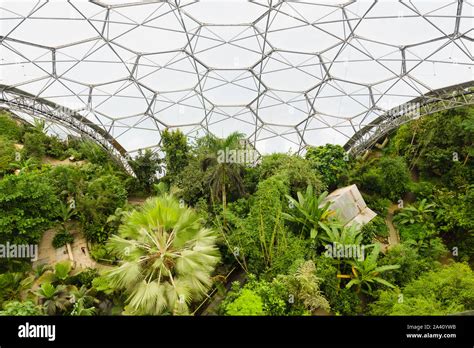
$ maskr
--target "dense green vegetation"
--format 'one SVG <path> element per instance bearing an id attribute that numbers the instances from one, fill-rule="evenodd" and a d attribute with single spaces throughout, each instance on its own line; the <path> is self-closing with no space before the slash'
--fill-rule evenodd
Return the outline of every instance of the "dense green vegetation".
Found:
<path id="1" fill-rule="evenodd" d="M 382 149 L 374 148 L 362 158 L 351 158 L 339 145 L 308 147 L 303 157 L 291 153 L 264 155 L 258 161 L 222 160 L 222 152 L 248 150 L 244 135 L 236 132 L 222 139 L 207 135 L 191 143 L 181 131 L 162 132 L 161 154 L 149 150 L 141 151 L 129 162 L 137 177 L 131 177 L 99 146 L 85 139 L 71 138 L 66 140 L 47 135 L 45 122 L 26 125 L 15 121 L 5 113 L 0 114 L 0 244 L 38 244 L 47 233 L 52 236 L 51 248 L 74 247 L 76 238 L 86 239 L 94 268 L 81 269 L 66 261 L 52 265 L 32 264 L 29 259 L 5 258 L 0 259 L 0 315 L 191 315 L 208 314 L 231 315 L 443 315 L 474 310 L 474 220 L 472 216 L 474 209 L 474 108 L 462 108 L 420 118 L 402 126 L 389 137 L 388 145 Z M 325 199 L 332 190 L 356 183 L 367 204 L 378 216 L 363 227 L 343 225 L 337 212 L 332 211 Z M 352 246 L 363 251 L 363 255 L 328 254 L 328 246 Z M 399 234 L 399 242 L 393 240 L 393 233 Z"/>

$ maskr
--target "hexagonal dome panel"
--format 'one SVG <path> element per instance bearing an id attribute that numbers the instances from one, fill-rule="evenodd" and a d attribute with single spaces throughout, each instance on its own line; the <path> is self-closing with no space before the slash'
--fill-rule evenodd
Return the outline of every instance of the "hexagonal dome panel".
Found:
<path id="1" fill-rule="evenodd" d="M 61 121 L 57 128 L 81 134 L 101 133 L 97 141 L 109 144 L 123 155 L 132 154 L 142 148 L 160 148 L 160 133 L 167 128 L 180 128 L 192 138 L 209 132 L 222 137 L 236 130 L 244 133 L 260 152 L 301 151 L 307 145 L 320 145 L 325 143 L 354 144 L 353 138 L 362 139 L 358 134 L 379 127 L 381 118 L 390 109 L 425 95 L 424 101 L 455 92 L 471 91 L 473 76 L 473 2 L 468 0 L 410 1 L 302 1 L 290 0 L 178 1 L 164 0 L 24 1 L 5 0 L 0 5 L 0 106 L 10 108 L 27 121 L 40 115 L 53 123 Z M 53 118 L 52 112 L 66 109 L 74 118 Z"/>

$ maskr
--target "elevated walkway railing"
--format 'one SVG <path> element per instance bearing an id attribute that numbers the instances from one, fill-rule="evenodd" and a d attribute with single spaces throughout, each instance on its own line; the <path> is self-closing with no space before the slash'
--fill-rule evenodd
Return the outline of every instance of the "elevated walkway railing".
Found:
<path id="1" fill-rule="evenodd" d="M 413 99 L 397 107 L 390 109 L 353 135 L 344 146 L 346 151 L 355 156 L 359 156 L 374 145 L 381 139 L 402 125 L 415 119 L 438 112 L 469 105 L 474 105 L 474 81 L 470 81 L 465 83 L 438 89 L 419 97 Z"/>

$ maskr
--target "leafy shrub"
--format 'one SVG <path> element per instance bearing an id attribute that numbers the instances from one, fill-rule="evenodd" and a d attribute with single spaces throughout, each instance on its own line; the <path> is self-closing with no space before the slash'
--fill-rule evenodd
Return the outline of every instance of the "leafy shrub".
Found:
<path id="1" fill-rule="evenodd" d="M 94 279 L 99 276 L 99 273 L 97 269 L 93 268 L 88 268 L 70 277 L 70 279 L 71 283 L 79 287 L 82 286 L 86 286 L 87 288 L 91 288 Z"/>
<path id="2" fill-rule="evenodd" d="M 2 174 L 6 172 L 10 169 L 10 164 L 15 161 L 15 155 L 16 153 L 14 145 L 12 141 L 2 136 L 0 136 L 0 174 Z"/>
<path id="3" fill-rule="evenodd" d="M 52 187 L 47 183 L 44 174 L 32 172 L 30 173 L 24 173 L 18 176 L 12 175 L 7 176 L 0 180 L 0 241 L 21 244 L 30 244 L 37 243 L 42 234 L 52 223 L 57 215 L 57 210 L 59 203 Z"/>
<path id="4" fill-rule="evenodd" d="M 309 315 L 318 310 L 329 310 L 329 303 L 320 291 L 320 279 L 316 277 L 314 261 L 303 261 L 298 265 L 294 271 L 286 275 L 281 274 L 269 281 L 263 279 L 259 280 L 253 275 L 249 275 L 249 280 L 242 289 L 238 289 L 238 284 L 234 284 L 230 295 L 223 304 L 226 315 L 244 315 L 240 313 L 245 311 L 255 313 L 257 307 L 260 315 Z M 242 302 L 250 296 L 251 307 L 249 308 Z"/>
<path id="5" fill-rule="evenodd" d="M 388 237 L 389 232 L 384 220 L 384 219 L 377 215 L 373 220 L 366 224 L 362 226 L 363 244 L 369 244 L 373 243 L 373 239 L 378 236 L 384 238 Z"/>
<path id="6" fill-rule="evenodd" d="M 316 194 L 319 194 L 326 190 L 326 185 L 323 183 L 319 174 L 316 170 L 311 167 L 311 163 L 298 155 L 278 154 L 273 154 L 271 155 L 263 156 L 260 166 L 256 169 L 259 173 L 259 182 L 260 182 L 273 176 L 278 176 L 287 181 L 291 195 L 295 196 L 298 191 L 305 192 L 307 185 L 312 185 Z"/>
<path id="7" fill-rule="evenodd" d="M 383 217 L 387 217 L 388 209 L 392 203 L 390 199 L 384 198 L 378 198 L 377 196 L 373 195 L 362 194 L 365 201 L 368 207 L 379 215 Z"/>
<path id="8" fill-rule="evenodd" d="M 89 162 L 94 164 L 103 165 L 103 166 L 111 161 L 111 159 L 109 155 L 102 147 L 97 144 L 90 141 L 84 141 L 84 140 L 79 143 L 78 151 L 83 155 L 81 157 L 88 160 Z"/>
<path id="9" fill-rule="evenodd" d="M 116 258 L 110 251 L 107 247 L 107 246 L 103 244 L 93 243 L 90 252 L 90 254 L 94 260 L 101 262 L 108 261 L 112 262 L 117 259 Z"/>
<path id="10" fill-rule="evenodd" d="M 264 315 L 263 306 L 263 302 L 260 296 L 253 291 L 249 289 L 243 289 L 237 298 L 232 302 L 227 305 L 225 309 L 225 314 L 233 316 L 255 316 Z"/>
<path id="11" fill-rule="evenodd" d="M 75 240 L 72 234 L 65 230 L 63 230 L 56 233 L 52 241 L 52 244 L 55 249 L 62 247 L 69 243 L 71 243 Z"/>
<path id="12" fill-rule="evenodd" d="M 403 194 L 407 192 L 410 179 L 410 174 L 405 163 L 402 158 L 383 157 L 383 158 L 370 161 L 366 163 L 359 163 L 352 172 L 350 181 L 357 184 L 364 192 L 371 194 L 376 194 L 394 201 L 401 199 Z"/>
<path id="13" fill-rule="evenodd" d="M 456 191 L 463 187 L 470 185 L 474 182 L 474 165 L 469 166 L 459 161 L 454 161 L 451 167 L 446 174 L 441 177 L 443 183 L 446 187 Z"/>
<path id="14" fill-rule="evenodd" d="M 403 225 L 397 225 L 400 235 L 402 241 L 413 240 L 418 240 L 425 236 L 427 233 L 426 227 L 422 224 L 416 223 L 417 224 Z"/>
<path id="15" fill-rule="evenodd" d="M 361 311 L 361 301 L 356 292 L 355 292 L 347 288 L 343 288 L 339 290 L 336 296 L 336 299 L 332 302 L 331 307 L 334 313 L 341 315 L 358 315 Z"/>
<path id="16" fill-rule="evenodd" d="M 435 225 L 440 234 L 446 242 L 447 246 L 451 249 L 455 246 L 459 252 L 459 257 L 467 261 L 473 259 L 474 253 L 474 248 L 471 246 L 474 245 L 474 219 L 471 217 L 474 210 L 474 185 L 470 185 L 462 187 L 459 193 L 449 191 L 445 189 L 436 191 L 434 195 L 434 201 L 437 207 L 436 210 Z"/>
<path id="17" fill-rule="evenodd" d="M 193 158 L 184 169 L 180 172 L 176 178 L 175 183 L 179 189 L 177 193 L 178 197 L 183 199 L 187 203 L 194 206 L 201 197 L 208 201 L 210 197 L 210 190 L 208 185 L 210 174 L 210 169 L 203 172 L 201 166 L 199 159 Z"/>
<path id="18" fill-rule="evenodd" d="M 361 310 L 361 302 L 357 295 L 349 289 L 344 288 L 340 289 L 339 279 L 336 277 L 338 270 L 333 263 L 332 259 L 324 256 L 320 256 L 315 259 L 316 269 L 316 276 L 321 279 L 320 287 L 324 296 L 328 301 L 333 312 L 343 315 L 357 315 Z"/>
<path id="19" fill-rule="evenodd" d="M 381 181 L 380 185 L 382 190 L 380 192 L 382 196 L 387 197 L 393 200 L 400 199 L 403 194 L 407 191 L 410 180 L 410 175 L 407 167 L 404 161 L 400 158 L 390 158 L 386 157 L 381 159 L 378 165 Z"/>
<path id="20" fill-rule="evenodd" d="M 411 281 L 417 278 L 424 273 L 434 269 L 436 265 L 431 258 L 425 258 L 421 255 L 418 252 L 415 248 L 406 243 L 400 243 L 402 244 L 395 245 L 388 249 L 387 253 L 385 255 L 380 261 L 380 265 L 400 264 L 400 268 L 386 273 L 385 279 L 391 283 L 400 287 L 405 285 Z"/>
<path id="21" fill-rule="evenodd" d="M 233 251 L 236 247 L 239 251 L 239 257 L 247 266 L 250 272 L 258 274 L 267 273 L 268 277 L 284 272 L 291 265 L 295 258 L 303 258 L 308 253 L 310 243 L 293 235 L 284 225 L 282 214 L 284 201 L 286 205 L 285 194 L 289 191 L 285 180 L 278 176 L 273 176 L 260 182 L 251 205 L 249 215 L 242 219 L 235 216 L 236 227 L 230 234 L 228 239 Z"/>
<path id="22" fill-rule="evenodd" d="M 63 159 L 67 156 L 67 152 L 66 154 L 67 146 L 62 140 L 55 136 L 51 136 L 46 139 L 46 147 L 45 152 L 46 154 L 58 159 Z"/>
<path id="23" fill-rule="evenodd" d="M 32 157 L 40 160 L 44 157 L 46 153 L 46 149 L 47 137 L 44 133 L 37 131 L 31 131 L 24 134 L 23 138 L 23 142 L 24 146 L 23 150 L 28 157 Z"/>
<path id="24" fill-rule="evenodd" d="M 322 175 L 322 179 L 323 181 L 329 189 L 336 189 L 342 176 L 346 175 L 347 171 L 349 168 L 349 158 L 344 149 L 344 148 L 339 145 L 327 144 L 323 146 L 313 147 L 308 147 L 305 157 L 311 164 L 314 169 Z"/>
<path id="25" fill-rule="evenodd" d="M 42 307 L 37 305 L 31 301 L 9 301 L 3 305 L 3 309 L 0 313 L 0 316 L 38 316 L 43 315 Z"/>
<path id="26" fill-rule="evenodd" d="M 77 208 L 83 228 L 84 235 L 89 241 L 98 242 L 104 242 L 110 234 L 116 231 L 110 228 L 114 226 L 113 224 L 107 224 L 107 218 L 115 213 L 116 209 L 124 206 L 127 198 L 127 193 L 123 183 L 117 176 L 108 174 L 98 177 L 88 182 L 85 191 L 77 199 Z"/>
<path id="27" fill-rule="evenodd" d="M 55 193 L 65 201 L 69 197 L 76 197 L 86 189 L 87 183 L 86 181 L 88 178 L 85 172 L 80 168 L 73 166 L 65 166 L 61 165 L 53 167 L 46 173 L 48 181 L 53 188 L 55 189 Z"/>
<path id="28" fill-rule="evenodd" d="M 417 279 L 410 282 L 402 289 L 403 301 L 398 301 L 398 291 L 382 291 L 377 301 L 370 305 L 370 313 L 376 315 L 446 315 L 474 309 L 474 274 L 468 265 L 460 263 L 454 263 L 440 269 L 423 274 Z"/>
<path id="29" fill-rule="evenodd" d="M 435 185 L 429 182 L 425 181 L 420 181 L 418 182 L 411 182 L 409 186 L 410 191 L 414 193 L 418 200 L 426 199 L 430 198 L 433 194 L 435 189 Z"/>
<path id="30" fill-rule="evenodd" d="M 82 153 L 77 150 L 73 148 L 68 148 L 65 153 L 69 157 L 73 157 L 75 161 L 76 160 L 83 160 L 85 157 Z"/>
<path id="31" fill-rule="evenodd" d="M 22 132 L 22 127 L 18 125 L 16 121 L 11 118 L 8 114 L 4 112 L 0 112 L 0 135 L 9 140 L 18 142 L 21 138 Z"/>
<path id="32" fill-rule="evenodd" d="M 360 186 L 364 191 L 379 194 L 382 190 L 382 186 L 381 188 L 382 182 L 382 180 L 380 176 L 380 172 L 375 168 L 370 168 L 366 173 L 362 174 L 361 178 L 361 182 Z"/>
<path id="33" fill-rule="evenodd" d="M 162 179 L 168 183 L 173 183 L 179 174 L 187 165 L 189 161 L 190 151 L 186 136 L 179 130 L 172 131 L 164 130 L 162 133 L 162 149 L 165 154 L 166 176 Z"/>
<path id="34" fill-rule="evenodd" d="M 330 202 L 324 201 L 329 193 L 325 192 L 320 195 L 315 195 L 312 186 L 308 186 L 305 193 L 297 192 L 297 200 L 290 196 L 286 195 L 289 207 L 289 213 L 283 213 L 283 217 L 292 229 L 295 234 L 304 236 L 313 240 L 315 247 L 319 247 L 321 242 L 324 238 L 331 225 L 338 224 L 335 212 L 330 209 Z"/>
<path id="35" fill-rule="evenodd" d="M 157 172 L 161 173 L 161 160 L 157 154 L 152 152 L 152 151 L 148 149 L 143 152 L 140 150 L 138 154 L 134 160 L 130 161 L 130 164 L 133 169 L 138 181 L 136 190 L 151 194 L 153 186 L 157 181 Z"/>
<path id="36" fill-rule="evenodd" d="M 474 121 L 474 109 L 470 107 L 463 107 L 436 113 L 428 117 L 424 117 L 409 123 L 398 130 L 394 138 L 398 146 L 400 154 L 404 154 L 407 162 L 420 172 L 421 178 L 438 178 L 448 187 L 455 189 L 459 183 L 470 183 L 464 179 L 471 177 L 474 163 L 472 156 L 472 150 L 474 134 L 474 129 L 468 125 Z"/>

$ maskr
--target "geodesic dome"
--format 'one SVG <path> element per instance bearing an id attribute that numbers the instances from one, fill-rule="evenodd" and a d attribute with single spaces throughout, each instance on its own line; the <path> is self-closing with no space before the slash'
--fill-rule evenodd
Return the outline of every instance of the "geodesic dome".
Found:
<path id="1" fill-rule="evenodd" d="M 159 148 L 161 130 L 179 128 L 190 137 L 201 136 L 209 132 L 221 137 L 233 131 L 243 132 L 258 151 L 265 153 L 279 151 L 300 151 L 307 145 L 366 143 L 384 133 L 384 115 L 395 106 L 417 99 L 423 105 L 430 100 L 452 105 L 471 103 L 473 72 L 473 1 L 311 1 L 255 0 L 251 1 L 135 0 L 67 1 L 3 1 L 0 5 L 0 77 L 1 105 L 8 107 L 25 120 L 41 116 L 54 124 L 51 129 L 88 135 L 121 157 L 143 148 Z"/>

